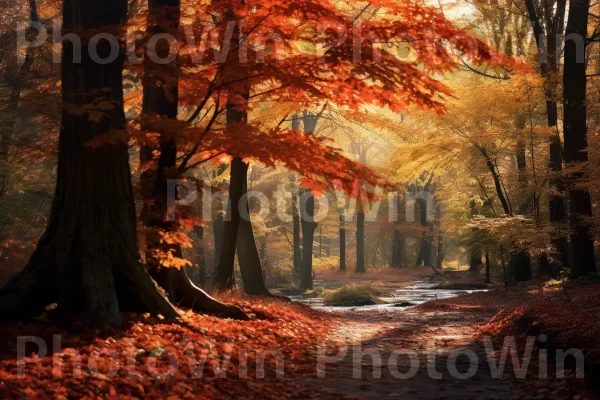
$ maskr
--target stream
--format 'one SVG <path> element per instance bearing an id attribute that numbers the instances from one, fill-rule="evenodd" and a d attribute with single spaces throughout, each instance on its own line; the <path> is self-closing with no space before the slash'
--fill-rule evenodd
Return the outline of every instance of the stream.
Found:
<path id="1" fill-rule="evenodd" d="M 435 282 L 415 281 L 404 287 L 383 289 L 384 295 L 379 297 L 385 304 L 381 304 L 360 306 L 324 306 L 322 297 L 310 297 L 302 295 L 288 296 L 291 300 L 308 305 L 312 308 L 331 312 L 358 311 L 392 311 L 401 308 L 407 308 L 422 304 L 428 301 L 453 298 L 463 294 L 485 291 L 485 289 L 474 290 L 476 289 L 464 290 L 437 288 L 439 283 Z M 329 281 L 326 285 L 324 281 L 315 280 L 314 287 L 321 287 L 336 288 Z"/>

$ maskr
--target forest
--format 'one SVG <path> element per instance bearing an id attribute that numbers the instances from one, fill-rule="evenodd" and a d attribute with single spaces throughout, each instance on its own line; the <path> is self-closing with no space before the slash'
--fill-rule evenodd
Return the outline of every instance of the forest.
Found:
<path id="1" fill-rule="evenodd" d="M 382 399 L 597 399 L 600 392 L 600 125 L 600 3 L 583 0 L 1 0 L 0 15 L 0 398 L 15 399 L 184 399 Z"/>

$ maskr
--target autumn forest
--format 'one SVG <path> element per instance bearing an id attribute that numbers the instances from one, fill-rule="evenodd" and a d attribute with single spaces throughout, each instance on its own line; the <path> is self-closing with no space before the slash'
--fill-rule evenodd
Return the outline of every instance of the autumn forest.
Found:
<path id="1" fill-rule="evenodd" d="M 600 392 L 600 115 L 600 5 L 589 0 L 21 0 L 0 1 L 0 398 L 25 398 L 376 399 L 396 397 L 411 399 L 597 399 Z"/>

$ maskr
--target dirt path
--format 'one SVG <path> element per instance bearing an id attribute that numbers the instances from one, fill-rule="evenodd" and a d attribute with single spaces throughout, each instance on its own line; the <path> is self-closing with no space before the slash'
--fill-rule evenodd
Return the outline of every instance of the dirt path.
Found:
<path id="1" fill-rule="evenodd" d="M 475 327 L 487 321 L 491 316 L 479 313 L 465 312 L 421 312 L 405 310 L 387 311 L 383 312 L 352 311 L 343 314 L 336 329 L 331 334 L 331 338 L 344 343 L 347 351 L 344 357 L 339 352 L 337 357 L 329 355 L 324 377 L 308 380 L 307 384 L 319 391 L 318 398 L 366 398 L 370 399 L 393 398 L 420 399 L 519 399 L 519 383 L 508 364 L 502 379 L 492 378 L 484 347 L 475 341 Z M 451 351 L 458 348 L 471 350 L 479 361 L 473 361 L 472 368 L 477 367 L 473 376 L 462 380 L 458 374 L 467 372 L 471 363 L 466 355 L 459 356 L 454 360 L 448 358 Z M 417 353 L 413 356 L 414 373 L 410 374 L 411 358 L 407 355 L 394 356 L 394 351 L 410 350 Z M 375 366 L 381 366 L 381 377 L 373 373 Z M 375 359 L 367 354 L 376 354 Z M 457 371 L 452 373 L 454 365 Z"/>

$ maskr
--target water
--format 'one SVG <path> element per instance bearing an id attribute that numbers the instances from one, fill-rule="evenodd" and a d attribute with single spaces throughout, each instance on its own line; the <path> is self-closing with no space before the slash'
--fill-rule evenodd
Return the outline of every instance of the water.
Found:
<path id="1" fill-rule="evenodd" d="M 474 292 L 487 291 L 485 290 L 466 290 L 444 289 L 436 289 L 439 283 L 420 281 L 414 281 L 409 286 L 389 290 L 379 298 L 387 304 L 382 304 L 363 306 L 335 307 L 329 306 L 324 306 L 322 298 L 311 298 L 303 296 L 289 296 L 293 300 L 308 305 L 312 308 L 322 310 L 334 312 L 342 312 L 350 310 L 357 311 L 390 311 L 405 308 L 409 308 L 433 300 L 447 299 Z M 316 287 L 319 282 L 315 281 Z"/>

